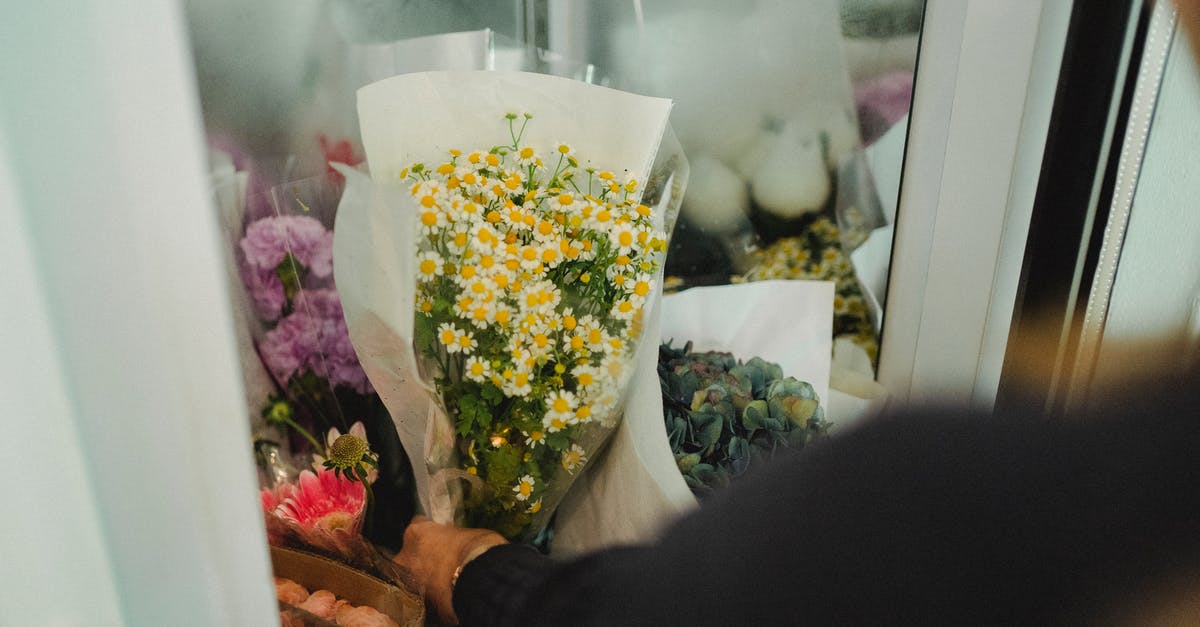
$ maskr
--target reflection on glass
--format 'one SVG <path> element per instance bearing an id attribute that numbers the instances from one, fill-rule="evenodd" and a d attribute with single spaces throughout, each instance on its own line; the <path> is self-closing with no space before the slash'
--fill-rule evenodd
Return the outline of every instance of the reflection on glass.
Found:
<path id="1" fill-rule="evenodd" d="M 667 269 L 674 287 L 772 279 L 814 279 L 837 281 L 834 330 L 875 360 L 903 146 L 923 0 L 760 0 L 732 3 L 715 0 L 608 0 L 586 3 L 559 0 L 496 2 L 479 9 L 474 3 L 409 0 L 312 0 L 282 3 L 188 2 L 206 123 L 213 143 L 250 169 L 260 188 L 319 174 L 323 161 L 360 159 L 353 93 L 363 83 L 390 73 L 428 69 L 525 69 L 562 74 L 676 101 L 671 122 L 690 159 L 692 175 Z M 260 45 L 265 33 L 271 33 L 271 46 Z"/>
<path id="2" fill-rule="evenodd" d="M 668 263 L 669 285 L 674 288 L 773 279 L 830 280 L 836 282 L 834 332 L 874 360 L 890 246 L 889 226 L 894 218 L 905 123 L 911 97 L 917 37 L 923 5 L 919 0 L 757 0 L 752 2 L 607 0 L 583 5 L 567 2 L 550 2 L 550 43 L 596 63 L 607 85 L 675 100 L 672 122 L 693 169 Z"/>

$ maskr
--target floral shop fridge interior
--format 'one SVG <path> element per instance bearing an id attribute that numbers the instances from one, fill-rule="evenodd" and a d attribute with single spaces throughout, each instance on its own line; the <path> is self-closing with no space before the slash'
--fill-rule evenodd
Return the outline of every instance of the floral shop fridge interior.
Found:
<path id="1" fill-rule="evenodd" d="M 1055 119 L 1084 11 L 1068 3 L 1031 1 L 1003 7 L 935 0 L 598 1 L 528 0 L 488 3 L 383 0 L 197 1 L 134 8 L 89 1 L 79 10 L 31 6 L 3 29 L 6 87 L 0 154 L 6 354 L 29 356 L 3 376 L 5 428 L 52 454 L 17 453 L 29 473 L 3 497 L 33 515 L 0 525 L 7 594 L 0 596 L 1 625 L 418 625 L 435 621 L 411 575 L 393 561 L 412 516 L 491 530 L 557 558 L 644 540 L 779 453 L 852 428 L 885 410 L 931 399 L 987 410 L 1008 390 L 1006 350 L 1031 306 L 1027 262 L 1042 250 L 1030 233 L 1052 191 L 1043 179 L 1066 132 Z M 1175 21 L 1168 3 L 1142 14 L 1115 2 L 1107 44 L 1139 53 L 1113 56 L 1107 99 L 1126 99 L 1118 73 L 1154 79 Z M 1094 328 L 1063 307 L 1064 354 L 1096 350 Z M 1113 107 L 1108 149 L 1137 151 L 1121 128 L 1138 122 Z M 1081 389 L 1089 354 L 1066 362 L 1058 395 Z M 48 32 L 61 50 L 23 62 L 10 50 L 39 50 Z M 1073 249 L 1081 274 L 1099 270 Z M 1098 256 L 1115 270 L 1120 247 Z"/>

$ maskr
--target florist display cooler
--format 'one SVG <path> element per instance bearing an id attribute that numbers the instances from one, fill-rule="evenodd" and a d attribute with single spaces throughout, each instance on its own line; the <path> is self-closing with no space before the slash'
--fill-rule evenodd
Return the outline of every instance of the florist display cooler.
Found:
<path id="1" fill-rule="evenodd" d="M 1109 304 L 1124 312 L 1119 239 L 1091 236 L 1125 231 L 1137 174 L 1105 175 L 1108 162 L 1140 164 L 1155 106 L 1175 23 L 1169 3 L 1139 12 L 1131 1 L 1097 9 L 1056 2 L 760 3 L 735 14 L 724 3 L 558 2 L 508 2 L 473 11 L 454 3 L 308 3 L 248 8 L 211 2 L 27 7 L 3 27 L 5 91 L 0 146 L 6 368 L 0 384 L 6 432 L 19 437 L 0 540 L 4 569 L 0 624 L 268 625 L 321 615 L 417 625 L 425 619 L 419 596 L 387 558 L 415 507 L 447 522 L 489 527 L 563 555 L 652 536 L 658 526 L 778 447 L 831 436 L 882 409 L 932 401 L 987 410 L 999 401 L 1054 410 L 1085 402 Z M 1035 311 L 1061 329 L 1055 381 L 1026 398 L 1014 347 L 1024 341 Z M 1100 199 L 1072 207 L 1079 244 L 1054 257 L 1045 235 L 1054 196 Z M 1072 127 L 1070 88 L 1090 89 L 1101 139 Z M 1067 153 L 1085 155 L 1097 177 L 1060 177 Z M 1112 49 L 1084 74 L 1078 50 L 1103 43 Z M 919 72 L 897 75 L 887 60 L 918 52 Z M 274 45 L 254 20 L 276 14 Z M 761 85 L 817 56 L 818 64 Z"/>

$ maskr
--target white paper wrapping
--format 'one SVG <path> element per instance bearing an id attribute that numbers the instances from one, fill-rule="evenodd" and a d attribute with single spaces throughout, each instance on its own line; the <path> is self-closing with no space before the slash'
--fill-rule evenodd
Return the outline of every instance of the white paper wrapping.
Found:
<path id="1" fill-rule="evenodd" d="M 580 478 L 559 508 L 552 551 L 557 555 L 574 555 L 616 544 L 651 541 L 666 524 L 695 507 L 697 503 L 678 470 L 667 439 L 657 367 L 657 351 L 642 350 L 627 401 L 624 419 L 603 455 Z M 678 347 L 691 340 L 695 351 L 726 351 L 743 360 L 756 356 L 781 365 L 784 374 L 811 383 L 823 406 L 828 403 L 831 362 L 834 283 L 814 281 L 769 281 L 725 286 L 694 288 L 664 298 L 661 323 L 648 325 L 645 343 L 658 336 Z"/>
<path id="2" fill-rule="evenodd" d="M 584 165 L 643 175 L 648 172 L 666 127 L 671 100 L 652 98 L 545 75 L 516 72 L 482 72 L 448 71 L 401 75 L 362 87 L 358 93 L 358 107 L 363 143 L 374 181 L 388 180 L 412 162 L 444 157 L 448 148 L 511 143 L 501 117 L 505 112 L 534 113 L 536 121 L 527 128 L 522 143 L 547 146 L 562 140 L 575 144 Z"/>
<path id="3" fill-rule="evenodd" d="M 433 431 L 441 421 L 432 420 L 437 410 L 416 372 L 412 343 L 416 270 L 412 201 L 397 176 L 401 169 L 415 162 L 435 163 L 452 147 L 466 150 L 510 143 L 505 112 L 534 114 L 521 143 L 546 146 L 563 141 L 575 146 L 582 164 L 646 179 L 666 129 L 670 100 L 644 97 L 550 76 L 512 72 L 448 71 L 401 75 L 369 85 L 358 91 L 360 124 L 371 177 L 343 168 L 348 181 L 335 226 L 334 270 L 351 338 L 366 373 L 393 418 L 409 458 L 414 460 L 416 485 L 421 508 L 438 522 L 453 522 L 453 505 L 433 484 L 426 469 L 436 441 L 454 437 L 447 431 Z M 655 355 L 654 336 L 643 339 L 643 346 Z"/>

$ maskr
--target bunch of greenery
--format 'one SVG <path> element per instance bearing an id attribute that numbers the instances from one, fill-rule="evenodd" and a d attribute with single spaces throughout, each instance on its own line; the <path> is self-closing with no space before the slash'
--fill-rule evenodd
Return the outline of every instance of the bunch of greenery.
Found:
<path id="1" fill-rule="evenodd" d="M 813 439 L 824 435 L 829 427 L 813 387 L 808 383 L 784 376 L 780 366 L 757 357 L 743 363 L 727 352 L 692 352 L 692 342 L 677 350 L 669 342 L 660 346 L 658 370 L 662 390 L 667 433 L 679 470 L 695 495 L 701 499 L 753 466 L 771 458 L 780 447 L 799 449 Z"/>

